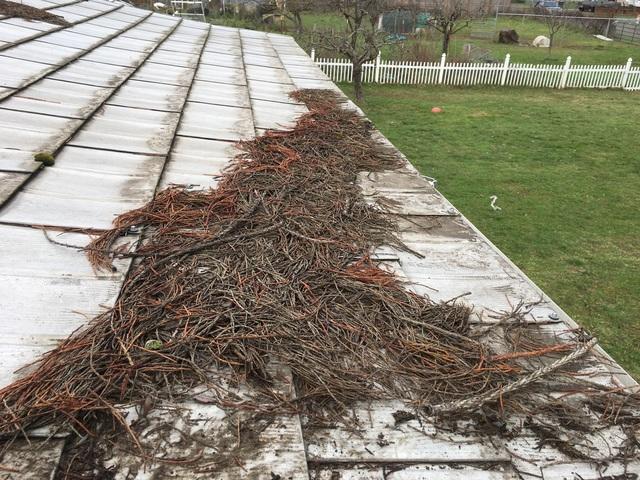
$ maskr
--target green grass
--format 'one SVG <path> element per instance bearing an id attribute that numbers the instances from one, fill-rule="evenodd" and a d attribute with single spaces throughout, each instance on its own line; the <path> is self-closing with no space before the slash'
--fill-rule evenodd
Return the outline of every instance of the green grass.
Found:
<path id="1" fill-rule="evenodd" d="M 551 297 L 577 321 L 599 337 L 604 347 L 636 378 L 640 378 L 640 159 L 637 151 L 638 130 L 636 118 L 640 118 L 640 95 L 621 91 L 549 90 L 486 88 L 467 89 L 382 86 L 368 86 L 361 106 L 383 133 L 425 174 L 437 178 L 443 194 Z M 489 206 L 489 196 L 496 194 L 503 211 L 495 212 Z M 444 107 L 445 113 L 436 116 L 429 111 L 435 105 Z"/>

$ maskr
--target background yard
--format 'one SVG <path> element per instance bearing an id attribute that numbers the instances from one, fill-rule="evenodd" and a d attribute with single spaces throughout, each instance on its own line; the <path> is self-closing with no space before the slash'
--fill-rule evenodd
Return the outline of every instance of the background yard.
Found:
<path id="1" fill-rule="evenodd" d="M 457 89 L 375 85 L 366 87 L 366 98 L 361 106 L 382 132 L 425 174 L 438 179 L 440 189 L 449 200 L 578 322 L 600 338 L 602 344 L 635 378 L 640 378 L 640 164 L 639 139 L 640 95 L 616 91 L 573 91 L 490 88 Z M 488 197 L 495 194 L 503 211 L 492 211 Z M 445 113 L 436 116 L 429 111 L 435 105 L 444 107 Z M 346 92 L 351 93 L 349 85 L 342 85 Z"/>
<path id="2" fill-rule="evenodd" d="M 622 65 L 631 57 L 640 61 L 640 46 L 619 41 L 607 42 L 595 38 L 591 35 L 574 27 L 567 27 L 557 34 L 551 53 L 545 48 L 532 47 L 531 43 L 537 35 L 549 35 L 546 25 L 539 21 L 517 17 L 500 17 L 497 21 L 492 17 L 485 20 L 475 22 L 452 37 L 449 56 L 450 60 L 469 61 L 468 56 L 463 53 L 464 44 L 471 44 L 481 52 L 485 53 L 487 59 L 503 61 L 506 54 L 510 52 L 512 63 L 534 63 L 563 64 L 569 54 L 573 57 L 573 64 L 613 64 Z M 439 59 L 441 54 L 441 35 L 434 31 L 428 30 L 418 35 L 408 36 L 406 40 L 384 47 L 382 57 L 389 60 L 432 61 Z M 337 14 L 329 12 L 321 13 L 306 12 L 302 15 L 305 34 L 295 35 L 297 42 L 308 51 L 314 46 L 319 57 L 339 57 L 336 53 L 322 48 L 314 31 L 332 30 L 339 31 L 344 30 L 344 18 Z M 293 34 L 293 24 L 289 22 L 266 25 L 256 19 L 214 16 L 209 19 L 213 23 L 235 27 L 259 29 Z M 507 45 L 496 43 L 499 30 L 515 29 L 520 36 L 520 45 Z"/>

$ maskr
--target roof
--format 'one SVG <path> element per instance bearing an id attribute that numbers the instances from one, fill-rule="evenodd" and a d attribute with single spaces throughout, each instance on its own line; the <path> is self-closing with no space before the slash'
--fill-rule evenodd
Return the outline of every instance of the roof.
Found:
<path id="1" fill-rule="evenodd" d="M 112 1 L 26 0 L 26 4 L 49 10 L 70 22 L 69 27 L 15 18 L 0 18 L 0 198 L 0 308 L 6 321 L 0 322 L 0 388 L 21 376 L 16 370 L 28 364 L 114 302 L 127 275 L 130 260 L 118 260 L 112 273 L 94 272 L 83 252 L 48 241 L 42 228 L 58 242 L 81 246 L 88 242 L 90 233 L 109 228 L 114 216 L 145 204 L 160 189 L 173 183 L 199 188 L 216 186 L 216 177 L 235 154 L 234 142 L 261 134 L 265 129 L 288 127 L 307 109 L 287 95 L 298 88 L 336 88 L 290 36 L 220 27 L 150 12 Z M 355 431 L 335 424 L 313 425 L 303 415 L 283 416 L 258 427 L 249 448 L 241 449 L 237 461 L 218 470 L 219 478 L 261 478 L 392 479 L 443 478 L 503 479 L 518 478 L 599 478 L 602 472 L 614 476 L 639 467 L 609 461 L 612 448 L 622 448 L 615 428 L 589 440 L 590 456 L 577 463 L 559 448 L 545 444 L 539 433 L 525 430 L 513 437 L 475 433 L 443 432 L 414 420 L 395 426 L 392 414 L 403 407 L 397 402 L 372 402 L 359 404 L 353 414 L 363 422 Z M 382 248 L 377 259 L 408 280 L 416 291 L 443 301 L 471 291 L 465 300 L 474 306 L 478 326 L 497 322 L 495 312 L 508 311 L 520 302 L 534 303 L 524 320 L 541 331 L 559 335 L 578 326 L 439 193 L 433 183 L 408 164 L 404 170 L 364 175 L 358 180 L 366 193 L 394 200 L 390 212 L 401 217 L 401 240 L 424 257 Z M 157 451 L 174 462 L 143 466 L 139 458 L 118 450 L 109 462 L 119 468 L 116 478 L 211 478 L 210 473 L 195 472 L 186 461 L 204 448 L 175 432 L 198 432 L 212 453 L 233 441 L 240 429 L 220 408 L 194 395 L 194 401 L 153 411 L 145 439 L 158 442 Z M 0 461 L 0 478 L 49 478 L 58 466 L 66 438 L 43 439 L 47 432 L 32 432 L 30 442 L 15 442 Z M 582 373 L 607 387 L 635 386 L 635 381 L 598 348 L 598 362 L 585 363 Z M 291 375 L 283 365 L 274 367 L 283 396 L 295 397 Z M 55 166 L 44 168 L 32 159 L 38 151 L 55 154 Z M 168 439 L 157 435 L 163 425 L 174 429 Z"/>

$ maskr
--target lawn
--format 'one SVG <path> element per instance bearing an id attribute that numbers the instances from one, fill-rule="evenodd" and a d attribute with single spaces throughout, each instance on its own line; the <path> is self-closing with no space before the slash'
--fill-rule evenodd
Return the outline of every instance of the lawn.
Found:
<path id="1" fill-rule="evenodd" d="M 468 89 L 383 86 L 366 86 L 366 100 L 360 105 L 380 130 L 425 174 L 437 178 L 442 193 L 573 318 L 599 337 L 603 346 L 636 378 L 640 378 L 640 159 L 638 152 L 640 105 L 640 95 L 618 91 L 577 91 L 489 88 Z M 489 205 L 489 196 L 496 194 L 503 211 L 493 211 Z M 444 107 L 445 114 L 434 115 L 430 111 L 435 105 Z"/>

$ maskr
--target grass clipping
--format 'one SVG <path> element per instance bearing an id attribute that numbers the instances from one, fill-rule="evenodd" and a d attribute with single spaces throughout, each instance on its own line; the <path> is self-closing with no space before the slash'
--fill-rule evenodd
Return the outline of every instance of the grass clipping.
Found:
<path id="1" fill-rule="evenodd" d="M 516 361 L 527 354 L 497 355 L 470 334 L 468 307 L 453 302 L 437 303 L 409 291 L 397 278 L 377 266 L 369 254 L 381 244 L 404 248 L 394 235 L 396 227 L 388 215 L 366 201 L 355 181 L 358 173 L 398 168 L 399 162 L 395 153 L 371 139 L 369 122 L 344 107 L 332 92 L 300 91 L 292 95 L 310 108 L 291 131 L 268 131 L 264 136 L 238 144 L 241 151 L 213 189 L 195 192 L 176 187 L 161 191 L 150 204 L 117 217 L 114 228 L 93 241 L 87 251 L 95 268 L 110 268 L 114 257 L 137 257 L 115 306 L 45 355 L 28 375 L 0 391 L 0 432 L 11 433 L 54 422 L 85 431 L 93 414 L 106 413 L 123 422 L 116 405 L 139 404 L 149 398 L 171 398 L 206 380 L 212 368 L 229 368 L 264 391 L 269 389 L 268 363 L 272 358 L 292 369 L 298 392 L 297 406 L 335 402 L 344 405 L 357 400 L 391 398 L 402 399 L 416 408 L 490 395 L 525 374 Z M 145 229 L 146 239 L 135 253 L 113 248 L 114 242 L 133 227 Z M 530 356 L 572 349 L 572 345 L 542 349 L 535 345 Z"/>

